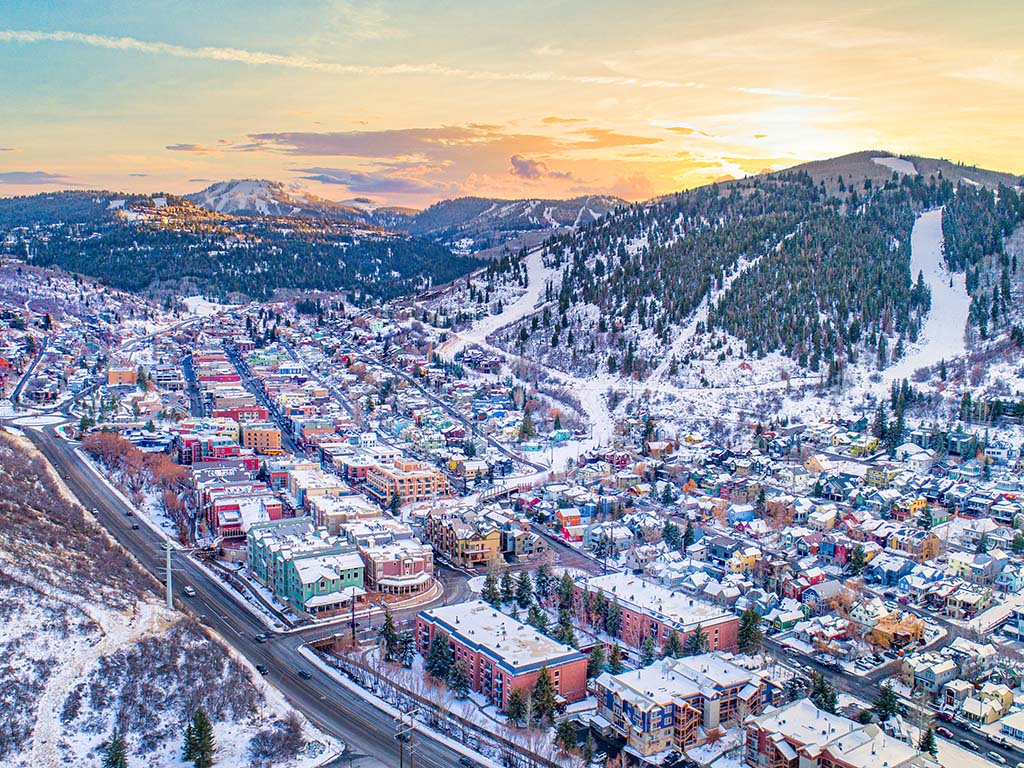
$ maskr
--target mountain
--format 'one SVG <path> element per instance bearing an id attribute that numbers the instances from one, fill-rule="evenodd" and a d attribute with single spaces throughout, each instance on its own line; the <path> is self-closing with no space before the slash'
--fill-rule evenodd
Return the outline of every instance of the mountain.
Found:
<path id="1" fill-rule="evenodd" d="M 121 289 L 154 294 L 191 294 L 197 292 L 222 298 L 232 294 L 263 300 L 279 290 L 342 290 L 362 299 L 382 300 L 443 284 L 477 267 L 480 262 L 423 238 L 351 220 L 355 217 L 291 213 L 298 206 L 286 203 L 276 187 L 245 183 L 230 188 L 230 182 L 219 194 L 202 198 L 210 206 L 219 204 L 224 211 L 214 211 L 185 197 L 128 195 L 102 191 L 50 193 L 28 197 L 0 199 L 0 253 L 21 258 L 40 266 L 56 266 L 96 278 Z M 243 210 L 265 208 L 267 214 L 245 215 L 226 210 Z M 288 216 L 268 213 L 275 209 L 289 208 Z M 308 197 L 303 200 L 309 212 L 316 200 Z"/>
<path id="2" fill-rule="evenodd" d="M 381 213 L 378 220 L 393 227 L 428 237 L 463 251 L 478 251 L 508 242 L 526 233 L 570 229 L 592 223 L 626 202 L 618 198 L 603 196 L 585 196 L 566 200 L 548 199 L 507 200 L 477 197 L 467 197 L 441 201 L 411 216 L 398 215 L 388 219 L 386 211 Z"/>
<path id="3" fill-rule="evenodd" d="M 763 369 L 779 380 L 779 370 L 840 388 L 857 370 L 867 376 L 897 365 L 919 341 L 931 310 L 932 284 L 911 267 L 911 235 L 921 213 L 944 205 L 934 273 L 949 269 L 971 297 L 968 339 L 979 342 L 1009 332 L 1024 319 L 1016 308 L 1024 288 L 1024 201 L 1017 176 L 931 159 L 868 151 L 768 174 L 711 185 L 615 210 L 593 223 L 546 240 L 542 253 L 543 274 L 529 274 L 529 283 L 542 279 L 547 286 L 542 303 L 488 337 L 489 341 L 520 357 L 584 376 L 607 375 L 696 387 L 708 386 L 720 371 Z M 524 284 L 522 257 L 516 256 L 482 274 L 484 282 L 452 289 L 489 297 Z"/>
<path id="4" fill-rule="evenodd" d="M 199 192 L 183 196 L 188 200 L 211 211 L 236 215 L 303 216 L 328 217 L 366 224 L 374 224 L 371 207 L 360 206 L 360 202 L 373 203 L 365 199 L 352 202 L 357 204 L 338 203 L 312 195 L 298 184 L 287 186 L 281 182 L 253 179 L 220 181 Z"/>
<path id="5" fill-rule="evenodd" d="M 584 225 L 597 220 L 626 201 L 617 198 L 604 196 L 587 196 L 567 200 L 549 199 L 508 200 L 479 197 L 467 197 L 441 201 L 423 210 L 381 205 L 371 199 L 362 197 L 340 202 L 329 201 L 311 194 L 298 185 L 264 180 L 232 180 L 214 184 L 199 192 L 184 196 L 188 200 L 213 212 L 244 216 L 306 216 L 332 218 L 420 236 L 467 254 L 502 245 L 530 233 L 545 233 Z"/>

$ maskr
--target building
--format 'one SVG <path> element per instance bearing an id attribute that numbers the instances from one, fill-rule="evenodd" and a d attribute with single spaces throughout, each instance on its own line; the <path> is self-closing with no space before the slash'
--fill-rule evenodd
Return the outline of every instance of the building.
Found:
<path id="1" fill-rule="evenodd" d="M 129 387 L 136 386 L 138 381 L 138 369 L 130 367 L 109 367 L 107 373 L 107 385 L 110 387 Z"/>
<path id="2" fill-rule="evenodd" d="M 434 577 L 433 552 L 430 546 L 415 539 L 404 539 L 378 545 L 360 546 L 360 552 L 365 565 L 365 586 L 368 591 L 375 592 L 387 597 L 403 599 L 429 591 L 434 586 Z"/>
<path id="3" fill-rule="evenodd" d="M 270 590 L 280 600 L 297 612 L 317 618 L 323 618 L 341 614 L 365 603 L 364 574 L 363 560 L 354 546 L 329 535 L 325 529 L 315 527 L 310 517 L 300 517 L 250 525 L 247 538 L 247 562 L 249 573 Z"/>
<path id="4" fill-rule="evenodd" d="M 241 424 L 241 441 L 243 447 L 265 455 L 278 455 L 283 454 L 280 429 L 269 423 Z"/>
<path id="5" fill-rule="evenodd" d="M 595 680 L 599 713 L 636 753 L 648 756 L 672 749 L 682 751 L 705 741 L 708 733 L 722 725 L 741 722 L 749 715 L 760 713 L 765 705 L 771 703 L 773 688 L 761 676 L 739 667 L 716 654 L 709 653 L 680 659 L 664 659 L 644 668 L 615 675 L 606 672 Z"/>
<path id="6" fill-rule="evenodd" d="M 586 696 L 587 658 L 575 648 L 557 642 L 533 628 L 499 611 L 483 601 L 478 600 L 421 611 L 416 620 L 416 641 L 418 651 L 426 657 L 434 633 L 441 631 L 447 634 L 456 661 L 465 660 L 472 690 L 483 694 L 500 709 L 504 710 L 512 689 L 532 689 L 543 667 L 550 672 L 557 697 L 566 702 L 578 701 Z"/>
<path id="7" fill-rule="evenodd" d="M 492 522 L 471 514 L 461 515 L 451 512 L 444 512 L 435 509 L 427 516 L 425 529 L 427 537 L 436 552 L 447 559 L 457 567 L 487 569 L 497 565 L 502 559 L 502 534 L 500 528 Z"/>
<path id="8" fill-rule="evenodd" d="M 725 609 L 679 591 L 674 591 L 652 582 L 625 573 L 612 573 L 577 580 L 575 604 L 579 610 L 583 609 L 585 592 L 595 593 L 600 590 L 608 599 L 617 602 L 621 610 L 621 622 L 617 637 L 628 645 L 639 648 L 647 636 L 651 636 L 660 648 L 675 629 L 683 643 L 700 626 L 708 640 L 708 651 L 734 650 L 737 642 L 739 617 Z"/>
<path id="9" fill-rule="evenodd" d="M 754 768 L 781 768 L 798 765 L 802 768 L 920 768 L 939 765 L 925 755 L 920 755 L 913 747 L 886 734 L 876 725 L 862 725 L 846 718 L 820 710 L 808 699 L 798 699 L 788 704 L 747 718 L 744 758 L 746 763 Z"/>
<path id="10" fill-rule="evenodd" d="M 447 479 L 440 470 L 417 461 L 398 458 L 390 464 L 382 464 L 370 467 L 367 471 L 365 489 L 370 496 L 379 503 L 390 505 L 395 496 L 403 504 L 416 501 L 424 501 L 448 494 L 449 490 Z"/>

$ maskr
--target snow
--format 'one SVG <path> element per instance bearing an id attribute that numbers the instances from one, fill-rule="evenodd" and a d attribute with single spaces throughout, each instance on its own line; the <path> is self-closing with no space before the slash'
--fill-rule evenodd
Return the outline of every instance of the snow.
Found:
<path id="1" fill-rule="evenodd" d="M 200 296 L 192 296 L 181 299 L 190 313 L 203 317 L 207 317 L 229 309 L 230 305 L 217 304 L 206 299 Z"/>
<path id="2" fill-rule="evenodd" d="M 916 167 L 911 161 L 895 157 L 872 157 L 872 162 L 878 165 L 883 166 L 902 174 L 913 175 L 917 175 L 917 171 Z"/>
<path id="3" fill-rule="evenodd" d="M 891 381 L 909 377 L 918 369 L 936 365 L 943 359 L 948 361 L 965 353 L 966 347 L 964 336 L 971 299 L 967 293 L 964 275 L 949 273 L 943 258 L 942 208 L 923 213 L 915 222 L 911 243 L 911 279 L 916 282 L 918 274 L 922 273 L 931 293 L 931 307 L 917 342 L 902 359 L 886 370 L 880 389 L 887 390 Z"/>

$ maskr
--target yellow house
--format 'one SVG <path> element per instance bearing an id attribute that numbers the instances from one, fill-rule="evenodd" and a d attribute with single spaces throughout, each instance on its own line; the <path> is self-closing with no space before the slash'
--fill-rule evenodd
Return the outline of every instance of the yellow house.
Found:
<path id="1" fill-rule="evenodd" d="M 868 467 L 864 479 L 866 484 L 879 488 L 887 488 L 899 473 L 899 469 L 895 467 L 887 465 L 876 466 Z"/>
<path id="2" fill-rule="evenodd" d="M 762 555 L 761 551 L 756 547 L 751 546 L 734 552 L 726 562 L 726 566 L 730 572 L 740 574 L 748 574 L 752 572 Z"/>

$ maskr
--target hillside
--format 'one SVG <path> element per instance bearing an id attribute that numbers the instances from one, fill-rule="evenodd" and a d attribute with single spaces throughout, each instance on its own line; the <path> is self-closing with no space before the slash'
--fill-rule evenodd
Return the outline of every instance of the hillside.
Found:
<path id="1" fill-rule="evenodd" d="M 289 216 L 307 216 L 336 218 L 352 222 L 371 225 L 375 225 L 371 212 L 356 204 L 352 205 L 330 201 L 310 194 L 299 185 L 287 187 L 281 182 L 247 179 L 218 182 L 199 192 L 183 196 L 188 200 L 211 211 L 236 215 Z"/>
<path id="2" fill-rule="evenodd" d="M 308 765 L 297 752 L 308 741 L 323 738 L 305 726 L 273 690 L 197 623 L 163 607 L 155 593 L 159 587 L 97 523 L 64 492 L 42 458 L 22 440 L 0 433 L 0 512 L 5 522 L 0 529 L 0 648 L 4 664 L 0 685 L 0 764 L 13 768 L 48 765 L 100 765 L 104 747 L 117 731 L 127 742 L 130 765 L 178 765 L 184 719 L 202 707 L 214 723 L 219 764 L 229 768 L 255 764 L 266 734 L 289 733 L 288 749 L 277 755 L 274 765 Z"/>
<path id="3" fill-rule="evenodd" d="M 996 385 L 994 362 L 1019 358 L 1022 331 L 1024 201 L 1014 176 L 922 158 L 899 158 L 880 152 L 866 152 L 778 172 L 709 186 L 618 209 L 593 224 L 549 238 L 535 254 L 518 253 L 490 263 L 486 270 L 420 303 L 457 334 L 443 348 L 455 352 L 470 342 L 501 350 L 514 365 L 541 365 L 574 389 L 601 380 L 619 408 L 652 410 L 678 422 L 690 414 L 740 423 L 789 412 L 787 404 L 813 392 L 824 410 L 854 410 L 897 378 L 933 383 L 936 403 L 955 379 Z M 532 293 L 537 299 L 524 308 L 522 298 Z"/>
<path id="4" fill-rule="evenodd" d="M 222 298 L 234 294 L 262 300 L 278 290 L 349 290 L 358 300 L 390 298 L 451 280 L 478 266 L 478 262 L 425 239 L 327 216 L 273 215 L 249 216 L 211 211 L 187 199 L 171 196 L 126 196 L 108 192 L 65 192 L 0 200 L 0 252 L 42 266 L 56 266 L 96 278 L 120 289 L 157 294 L 205 294 Z M 234 201 L 244 206 L 243 194 Z"/>

